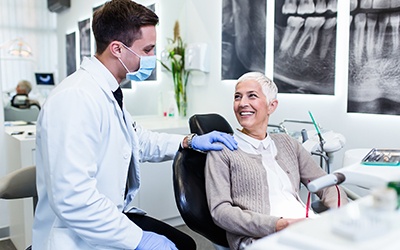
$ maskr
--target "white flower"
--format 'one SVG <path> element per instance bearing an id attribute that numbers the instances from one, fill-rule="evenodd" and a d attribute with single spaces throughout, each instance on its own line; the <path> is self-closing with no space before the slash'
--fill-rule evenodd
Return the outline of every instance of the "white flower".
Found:
<path id="1" fill-rule="evenodd" d="M 176 54 L 172 57 L 174 57 L 174 61 L 175 59 L 178 63 L 179 62 L 182 60 L 182 56 L 178 54 Z"/>
<path id="2" fill-rule="evenodd" d="M 174 51 L 175 47 L 175 44 L 171 43 L 169 43 L 168 45 L 167 43 L 166 49 L 169 53 L 173 51 Z"/>

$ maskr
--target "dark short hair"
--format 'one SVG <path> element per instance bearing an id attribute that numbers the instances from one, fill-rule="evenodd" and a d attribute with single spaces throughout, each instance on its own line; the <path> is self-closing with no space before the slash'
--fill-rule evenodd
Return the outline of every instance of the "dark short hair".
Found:
<path id="1" fill-rule="evenodd" d="M 157 25 L 159 20 L 157 15 L 151 10 L 144 6 L 130 0 L 112 0 L 107 2 L 93 13 L 92 28 L 96 42 L 96 51 L 100 54 L 104 52 L 104 51 L 111 42 L 116 40 L 121 42 L 130 47 L 134 41 L 142 37 L 141 31 L 140 29 L 144 26 L 153 25 L 153 26 Z"/>

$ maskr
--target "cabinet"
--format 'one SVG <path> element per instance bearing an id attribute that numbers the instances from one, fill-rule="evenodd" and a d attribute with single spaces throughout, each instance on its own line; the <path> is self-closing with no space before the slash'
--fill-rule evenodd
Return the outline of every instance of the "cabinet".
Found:
<path id="1" fill-rule="evenodd" d="M 31 126 L 13 126 L 5 127 L 5 134 L 6 152 L 7 158 L 6 165 L 8 173 L 18 169 L 30 166 L 35 165 L 35 140 L 34 136 L 35 126 L 29 125 Z M 10 237 L 12 241 L 17 249 L 24 249 L 31 244 L 33 217 L 33 202 L 32 198 L 25 198 L 27 199 L 12 200 L 8 201 L 9 205 L 9 221 Z"/>
<path id="2" fill-rule="evenodd" d="M 141 188 L 135 199 L 136 205 L 148 213 L 148 215 L 161 220 L 174 226 L 184 224 L 175 203 L 172 179 L 172 161 L 158 163 L 145 163 L 141 164 Z M 35 137 L 30 134 L 36 130 L 35 126 L 11 126 L 5 127 L 6 137 L 7 160 L 8 172 L 28 166 L 35 165 Z M 10 238 L 18 250 L 24 249 L 31 244 L 32 233 L 31 231 L 33 220 L 33 206 L 32 199 L 9 201 L 10 213 Z M 133 121 L 145 128 L 157 132 L 161 132 L 179 134 L 189 134 L 188 123 L 186 119 L 169 118 L 165 118 L 157 116 L 141 116 L 139 117 L 133 117 Z M 13 132 L 24 132 L 14 136 Z"/>

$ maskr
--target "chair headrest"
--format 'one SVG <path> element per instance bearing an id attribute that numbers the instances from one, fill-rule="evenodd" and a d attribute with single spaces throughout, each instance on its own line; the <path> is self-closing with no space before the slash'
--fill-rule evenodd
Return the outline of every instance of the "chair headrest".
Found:
<path id="1" fill-rule="evenodd" d="M 27 105 L 28 101 L 28 97 L 29 96 L 25 95 L 18 94 L 14 96 L 13 101 L 13 105 L 17 106 L 20 105 Z"/>
<path id="2" fill-rule="evenodd" d="M 233 132 L 232 128 L 225 118 L 218 114 L 211 113 L 209 114 L 197 114 L 190 117 L 189 121 L 189 125 L 191 132 L 200 135 L 208 133 L 214 131 L 214 130 L 227 133 L 233 134 Z"/>

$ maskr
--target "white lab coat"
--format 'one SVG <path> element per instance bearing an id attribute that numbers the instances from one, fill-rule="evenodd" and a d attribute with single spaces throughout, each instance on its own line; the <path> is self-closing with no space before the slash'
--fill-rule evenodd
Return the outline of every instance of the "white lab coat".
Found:
<path id="1" fill-rule="evenodd" d="M 128 219 L 122 212 L 136 212 L 131 203 L 138 190 L 140 181 L 138 165 L 140 161 L 159 161 L 173 159 L 183 135 L 169 135 L 146 131 L 139 126 L 134 130 L 130 115 L 126 110 L 122 113 L 113 95 L 110 87 L 116 84 L 115 77 L 94 57 L 84 59 L 80 69 L 62 82 L 49 96 L 39 116 L 37 126 L 37 186 L 39 197 L 33 228 L 33 250 L 52 249 L 56 250 L 67 249 L 79 250 L 108 249 L 135 249 L 141 238 L 142 230 Z M 124 202 L 124 195 L 129 171 L 129 192 Z M 156 96 L 153 101 L 157 101 Z"/>

